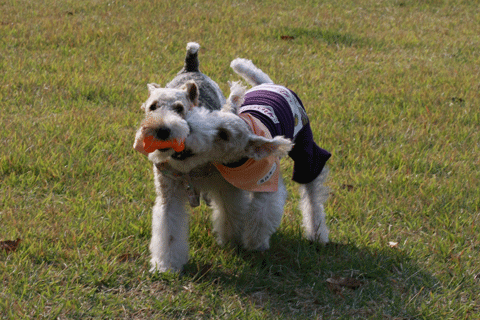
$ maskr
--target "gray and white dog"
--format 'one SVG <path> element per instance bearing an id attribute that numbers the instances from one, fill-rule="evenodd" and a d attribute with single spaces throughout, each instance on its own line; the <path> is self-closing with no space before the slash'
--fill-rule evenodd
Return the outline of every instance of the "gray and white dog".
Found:
<path id="1" fill-rule="evenodd" d="M 269 77 L 248 60 L 236 59 L 231 64 L 233 70 L 255 86 L 249 92 L 239 83 L 231 83 L 231 95 L 221 110 L 210 110 L 204 107 L 192 107 L 180 117 L 171 116 L 167 113 L 160 114 L 155 110 L 148 114 L 137 134 L 137 140 L 147 133 L 154 134 L 159 140 L 168 127 L 168 139 L 184 140 L 185 150 L 178 152 L 171 150 L 156 150 L 147 156 L 153 162 L 157 197 L 153 212 L 152 238 L 150 243 L 152 271 L 180 271 L 189 258 L 189 217 L 186 207 L 187 200 L 191 200 L 199 191 L 208 194 L 213 210 L 212 219 L 217 241 L 220 245 L 231 243 L 243 246 L 246 250 L 268 250 L 270 237 L 280 225 L 287 194 L 280 172 L 279 158 L 288 154 L 294 159 L 303 153 L 296 151 L 292 140 L 302 147 L 302 141 L 297 141 L 304 131 L 296 131 L 301 127 L 309 127 L 306 114 L 298 109 L 292 109 L 292 133 L 285 133 L 289 138 L 272 134 L 253 117 L 243 115 L 241 111 L 245 107 L 244 100 L 252 91 L 264 89 L 263 85 L 274 85 Z M 329 170 L 313 165 L 316 172 L 293 175 L 300 184 L 301 199 L 300 203 L 306 239 L 322 243 L 328 243 L 328 229 L 326 225 L 323 204 L 328 197 L 328 188 L 324 185 Z M 177 98 L 182 105 L 198 98 L 198 91 L 187 89 L 187 102 Z M 267 164 L 259 176 L 250 174 L 259 170 L 256 165 L 263 162 Z M 239 182 L 228 174 L 233 172 L 233 176 L 246 177 L 248 181 Z"/>
<path id="2" fill-rule="evenodd" d="M 217 83 L 207 76 L 199 71 L 199 67 L 198 52 L 200 47 L 199 43 L 191 42 L 187 44 L 187 50 L 185 58 L 184 66 L 174 79 L 163 88 L 159 84 L 151 83 L 147 85 L 149 92 L 149 97 L 141 107 L 145 112 L 147 121 L 155 122 L 155 132 L 147 131 L 144 125 L 137 132 L 134 147 L 136 150 L 147 155 L 143 148 L 139 143 L 146 134 L 152 134 L 162 140 L 167 140 L 173 137 L 187 135 L 189 130 L 185 122 L 182 122 L 189 110 L 196 106 L 204 107 L 209 110 L 219 110 L 227 102 Z M 173 155 L 171 150 L 166 150 L 159 158 L 166 159 Z M 165 161 L 153 162 L 158 163 Z"/>

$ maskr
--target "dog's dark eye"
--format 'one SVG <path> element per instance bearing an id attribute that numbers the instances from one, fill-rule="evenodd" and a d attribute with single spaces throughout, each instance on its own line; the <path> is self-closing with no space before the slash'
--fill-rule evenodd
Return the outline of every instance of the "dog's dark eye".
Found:
<path id="1" fill-rule="evenodd" d="M 150 111 L 153 111 L 157 109 L 158 108 L 158 104 L 159 103 L 155 102 L 151 104 L 149 108 Z"/>
<path id="2" fill-rule="evenodd" d="M 184 113 L 185 109 L 183 105 L 181 103 L 177 102 L 172 105 L 172 109 L 177 113 L 182 115 Z"/>
<path id="3" fill-rule="evenodd" d="M 225 141 L 229 141 L 230 137 L 230 134 L 228 130 L 224 128 L 219 128 L 218 131 L 217 135 L 220 139 Z"/>

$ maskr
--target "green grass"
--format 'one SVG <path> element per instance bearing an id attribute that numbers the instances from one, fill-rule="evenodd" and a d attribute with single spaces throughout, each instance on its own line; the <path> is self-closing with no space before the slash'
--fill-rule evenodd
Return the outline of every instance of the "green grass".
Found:
<path id="1" fill-rule="evenodd" d="M 426 0 L 340 1 L 201 1 L 50 1 L 0 0 L 0 240 L 23 239 L 15 252 L 0 252 L 0 318 L 119 319 L 173 318 L 202 319 L 364 319 L 474 319 L 480 317 L 480 159 L 480 34 L 480 11 L 477 1 Z M 287 179 L 290 194 L 281 228 L 272 238 L 270 251 L 258 255 L 218 246 L 212 238 L 208 207 L 191 211 L 191 258 L 183 275 L 149 273 L 149 242 L 154 195 L 151 165 L 132 149 L 135 131 L 142 117 L 140 106 L 147 96 L 146 84 L 153 81 L 164 85 L 181 69 L 187 41 L 199 41 L 201 68 L 228 94 L 227 81 L 239 79 L 228 66 L 236 56 L 251 59 L 278 83 L 289 86 L 299 94 L 308 110 L 317 143 L 334 154 L 330 162 L 332 196 L 326 206 L 332 243 L 324 248 L 302 241 L 296 187 Z M 330 287 L 326 279 L 345 276 L 363 282 L 357 290 Z M 291 175 L 292 165 L 288 159 L 282 163 L 286 176 Z M 395 249 L 388 246 L 391 241 L 399 243 Z"/>

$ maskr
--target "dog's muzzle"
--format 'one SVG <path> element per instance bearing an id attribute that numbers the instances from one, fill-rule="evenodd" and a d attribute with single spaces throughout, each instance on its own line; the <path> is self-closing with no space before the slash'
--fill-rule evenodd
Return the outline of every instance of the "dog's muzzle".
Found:
<path id="1" fill-rule="evenodd" d="M 180 152 L 176 152 L 170 157 L 173 159 L 180 161 L 186 160 L 186 159 L 191 157 L 195 155 L 194 154 L 190 149 L 186 149 Z"/>

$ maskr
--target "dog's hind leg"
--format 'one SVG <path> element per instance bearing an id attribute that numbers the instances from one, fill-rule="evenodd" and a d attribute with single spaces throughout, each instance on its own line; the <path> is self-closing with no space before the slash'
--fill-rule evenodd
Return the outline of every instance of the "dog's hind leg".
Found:
<path id="1" fill-rule="evenodd" d="M 244 228 L 242 240 L 244 247 L 249 250 L 254 250 L 263 251 L 269 249 L 270 246 L 269 241 L 271 236 L 277 229 L 280 225 L 286 199 L 287 191 L 281 177 L 279 179 L 278 191 L 274 192 L 255 192 L 253 194 L 249 209 L 244 221 Z"/>
<path id="2" fill-rule="evenodd" d="M 183 185 L 178 181 L 168 178 L 156 173 L 155 175 L 156 179 L 157 195 L 156 202 L 153 209 L 152 226 L 152 237 L 150 245 L 151 257 L 151 271 L 165 272 L 169 270 L 174 271 L 181 271 L 183 265 L 188 262 L 189 254 L 188 238 L 189 232 L 189 218 L 185 206 L 187 200 Z"/>
<path id="3" fill-rule="evenodd" d="M 329 231 L 326 222 L 326 217 L 323 205 L 328 198 L 329 194 L 329 188 L 323 184 L 327 181 L 328 172 L 328 168 L 325 167 L 319 176 L 314 180 L 307 184 L 302 184 L 299 186 L 300 196 L 300 207 L 303 218 L 303 225 L 305 236 L 308 240 L 323 243 L 328 243 L 329 239 L 328 240 Z"/>

